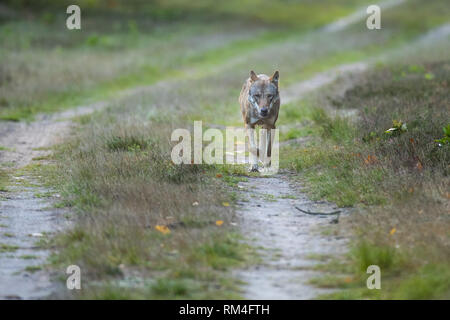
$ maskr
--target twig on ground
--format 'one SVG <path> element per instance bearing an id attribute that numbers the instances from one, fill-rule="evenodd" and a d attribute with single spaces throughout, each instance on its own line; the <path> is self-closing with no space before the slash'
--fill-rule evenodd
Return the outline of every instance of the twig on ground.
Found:
<path id="1" fill-rule="evenodd" d="M 295 207 L 296 209 L 304 213 L 312 215 L 333 215 L 338 214 L 342 211 L 340 210 L 339 210 L 327 213 L 319 212 L 313 212 L 304 210 L 296 206 Z"/>

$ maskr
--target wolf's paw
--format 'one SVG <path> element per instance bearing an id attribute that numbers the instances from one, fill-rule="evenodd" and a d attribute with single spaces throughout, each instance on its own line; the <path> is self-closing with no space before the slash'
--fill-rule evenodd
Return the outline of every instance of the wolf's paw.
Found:
<path id="1" fill-rule="evenodd" d="M 251 172 L 259 172 L 259 169 L 257 164 L 253 164 L 253 166 L 252 164 L 248 171 Z"/>

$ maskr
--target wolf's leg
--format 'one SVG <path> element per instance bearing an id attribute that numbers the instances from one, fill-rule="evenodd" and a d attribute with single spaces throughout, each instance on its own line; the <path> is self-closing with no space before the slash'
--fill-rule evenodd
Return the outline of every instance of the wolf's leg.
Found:
<path id="1" fill-rule="evenodd" d="M 275 129 L 275 126 L 271 127 L 273 128 L 267 128 L 266 131 L 266 135 L 268 143 L 267 145 L 267 149 L 265 151 L 265 155 L 266 153 L 264 165 L 266 167 L 270 167 L 271 163 L 271 155 L 274 138 L 274 134 L 272 134 L 272 129 Z"/>
<path id="2" fill-rule="evenodd" d="M 255 129 L 249 126 L 247 128 L 247 134 L 249 138 L 250 152 L 250 167 L 249 171 L 254 172 L 258 172 L 258 162 L 257 164 L 258 156 L 258 150 L 255 141 Z"/>
<path id="3" fill-rule="evenodd" d="M 261 161 L 265 167 L 267 155 L 267 130 L 264 128 L 263 127 L 260 131 L 259 152 L 258 157 L 259 155 L 259 161 Z"/>

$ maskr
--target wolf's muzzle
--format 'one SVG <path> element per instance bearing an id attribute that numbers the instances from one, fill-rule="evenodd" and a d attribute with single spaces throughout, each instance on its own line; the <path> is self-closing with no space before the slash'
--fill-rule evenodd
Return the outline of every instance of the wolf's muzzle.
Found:
<path id="1" fill-rule="evenodd" d="M 264 117 L 268 115 L 268 108 L 264 107 L 260 109 L 260 115 Z"/>

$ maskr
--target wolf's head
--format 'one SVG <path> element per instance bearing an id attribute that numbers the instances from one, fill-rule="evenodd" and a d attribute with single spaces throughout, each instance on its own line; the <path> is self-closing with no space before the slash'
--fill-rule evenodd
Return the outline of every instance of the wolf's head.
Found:
<path id="1" fill-rule="evenodd" d="M 271 114 L 271 111 L 274 104 L 279 98 L 278 85 L 279 76 L 279 72 L 277 71 L 270 77 L 263 75 L 256 75 L 253 69 L 250 73 L 251 87 L 250 85 L 249 95 L 248 99 L 254 109 L 255 113 L 262 118 L 264 118 Z"/>

